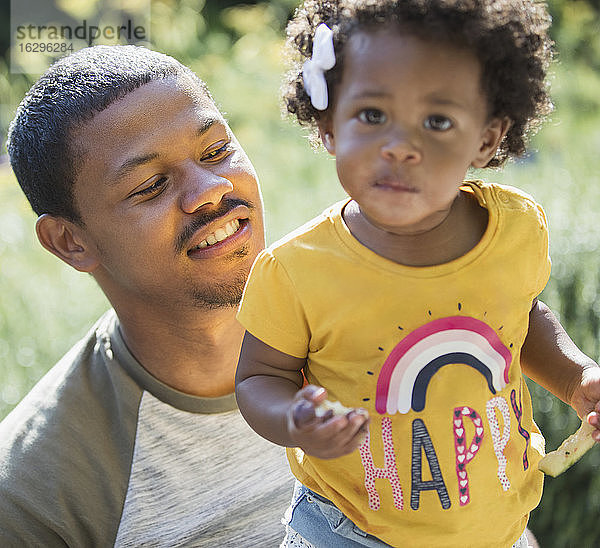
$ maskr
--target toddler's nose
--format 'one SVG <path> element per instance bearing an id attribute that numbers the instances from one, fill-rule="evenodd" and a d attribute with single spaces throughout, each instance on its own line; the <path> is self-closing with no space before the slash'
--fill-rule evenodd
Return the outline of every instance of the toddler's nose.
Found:
<path id="1" fill-rule="evenodd" d="M 381 147 L 381 155 L 387 160 L 401 162 L 418 163 L 421 159 L 421 153 L 417 146 L 412 142 L 409 135 L 404 131 L 398 131 L 390 135 Z"/>

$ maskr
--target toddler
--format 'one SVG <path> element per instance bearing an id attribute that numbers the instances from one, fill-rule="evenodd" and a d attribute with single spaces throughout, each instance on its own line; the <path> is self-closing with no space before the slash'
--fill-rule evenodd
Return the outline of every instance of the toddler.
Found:
<path id="1" fill-rule="evenodd" d="M 252 271 L 238 316 L 246 331 L 235 384 L 239 406 L 249 425 L 270 441 L 286 446 L 291 467 L 299 483 L 288 516 L 287 546 L 345 547 L 494 547 L 527 546 L 525 531 L 529 514 L 540 500 L 544 475 L 536 468 L 543 451 L 543 439 L 534 422 L 525 374 L 571 405 L 582 419 L 599 428 L 600 367 L 576 348 L 548 308 L 537 298 L 550 276 L 547 223 L 541 207 L 528 195 L 512 187 L 464 179 L 469 168 L 496 167 L 524 152 L 526 138 L 552 109 L 545 83 L 552 48 L 547 32 L 550 19 L 543 4 L 532 0 L 306 0 L 288 26 L 289 41 L 301 58 L 285 92 L 286 107 L 303 123 L 314 128 L 327 151 L 335 157 L 338 178 L 349 197 L 260 253 Z M 317 409 L 327 397 L 353 410 L 341 415 Z"/>

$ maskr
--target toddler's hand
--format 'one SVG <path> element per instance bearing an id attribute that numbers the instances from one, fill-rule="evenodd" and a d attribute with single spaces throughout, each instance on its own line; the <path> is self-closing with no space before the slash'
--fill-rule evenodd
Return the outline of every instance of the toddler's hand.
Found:
<path id="1" fill-rule="evenodd" d="M 297 393 L 289 410 L 287 418 L 289 432 L 296 445 L 309 455 L 324 459 L 336 458 L 350 453 L 357 449 L 364 440 L 368 430 L 369 418 L 357 411 L 352 411 L 344 416 L 335 416 L 331 410 L 321 417 L 316 417 L 315 408 L 325 400 L 327 396 L 325 389 L 309 384 Z"/>
<path id="2" fill-rule="evenodd" d="M 597 429 L 591 436 L 598 442 L 600 442 L 600 367 L 590 367 L 584 370 L 581 383 L 576 387 L 571 398 L 571 404 L 583 421 L 587 420 L 588 423 Z"/>

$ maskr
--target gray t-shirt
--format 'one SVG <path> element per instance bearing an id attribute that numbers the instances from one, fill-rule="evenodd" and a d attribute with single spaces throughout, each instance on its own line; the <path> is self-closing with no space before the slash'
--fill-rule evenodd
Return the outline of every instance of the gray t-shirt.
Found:
<path id="1" fill-rule="evenodd" d="M 0 545 L 4 548 L 34 546 L 109 547 L 141 546 L 166 547 L 278 547 L 285 532 L 280 520 L 292 495 L 293 483 L 283 449 L 260 438 L 244 423 L 232 395 L 219 398 L 199 398 L 173 390 L 150 375 L 132 356 L 120 335 L 115 311 L 109 311 L 65 357 L 47 374 L 0 425 Z"/>

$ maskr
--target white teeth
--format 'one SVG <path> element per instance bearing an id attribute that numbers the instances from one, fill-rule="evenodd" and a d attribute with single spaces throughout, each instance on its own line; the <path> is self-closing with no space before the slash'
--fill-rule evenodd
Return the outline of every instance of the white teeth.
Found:
<path id="1" fill-rule="evenodd" d="M 226 231 L 224 230 L 226 229 L 218 229 L 215 233 L 216 240 L 219 241 L 224 239 L 228 236 Z"/>
<path id="2" fill-rule="evenodd" d="M 225 228 L 227 236 L 229 236 L 235 233 L 239 227 L 239 222 L 236 218 L 236 220 L 227 224 Z"/>
<path id="3" fill-rule="evenodd" d="M 235 220 L 227 223 L 225 226 L 218 229 L 207 237 L 207 238 L 198 244 L 197 248 L 205 248 L 216 243 L 221 241 L 234 234 L 239 229 L 240 225 L 239 220 Z"/>

